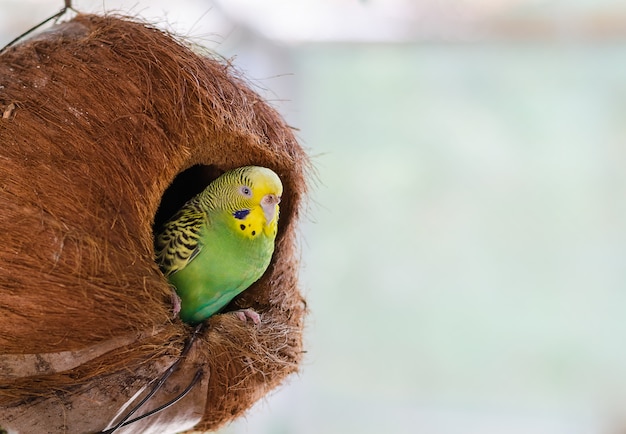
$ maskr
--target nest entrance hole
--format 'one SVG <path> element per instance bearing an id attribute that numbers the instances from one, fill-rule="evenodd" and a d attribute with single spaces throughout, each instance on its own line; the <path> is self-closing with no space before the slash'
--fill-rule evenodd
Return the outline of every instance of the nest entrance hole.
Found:
<path id="1" fill-rule="evenodd" d="M 198 164 L 191 167 L 178 174 L 162 196 L 161 201 L 155 216 L 153 227 L 153 235 L 156 237 L 164 223 L 174 215 L 186 202 L 199 193 L 211 182 L 219 176 L 223 172 L 214 166 Z"/>

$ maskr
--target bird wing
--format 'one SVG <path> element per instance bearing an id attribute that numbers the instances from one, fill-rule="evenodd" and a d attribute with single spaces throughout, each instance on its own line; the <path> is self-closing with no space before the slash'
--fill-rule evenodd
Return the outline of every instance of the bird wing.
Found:
<path id="1" fill-rule="evenodd" d="M 161 232 L 157 237 L 155 245 L 156 261 L 165 275 L 169 276 L 186 267 L 200 252 L 202 248 L 200 241 L 200 230 L 208 224 L 207 215 L 196 207 L 192 206 L 185 206 L 165 224 Z"/>

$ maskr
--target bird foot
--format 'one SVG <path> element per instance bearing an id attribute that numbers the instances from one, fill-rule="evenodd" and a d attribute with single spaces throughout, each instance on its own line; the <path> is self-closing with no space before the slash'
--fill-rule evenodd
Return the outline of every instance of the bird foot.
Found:
<path id="1" fill-rule="evenodd" d="M 242 309 L 234 311 L 232 312 L 242 321 L 247 323 L 247 319 L 250 319 L 256 325 L 260 324 L 261 320 L 261 318 L 259 314 L 253 310 L 248 308 L 249 309 Z"/>
<path id="2" fill-rule="evenodd" d="M 171 296 L 172 310 L 175 318 L 180 313 L 181 309 L 181 299 L 178 295 L 174 287 L 172 285 L 171 287 L 172 291 Z"/>

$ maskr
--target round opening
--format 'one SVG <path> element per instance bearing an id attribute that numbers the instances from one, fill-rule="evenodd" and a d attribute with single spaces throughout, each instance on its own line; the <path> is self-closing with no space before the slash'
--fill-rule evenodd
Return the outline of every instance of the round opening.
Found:
<path id="1" fill-rule="evenodd" d="M 155 216 L 153 227 L 153 234 L 156 236 L 164 223 L 176 213 L 186 202 L 199 193 L 211 182 L 223 172 L 214 166 L 208 165 L 195 165 L 178 174 L 169 187 L 167 188 L 162 197 L 161 202 Z"/>

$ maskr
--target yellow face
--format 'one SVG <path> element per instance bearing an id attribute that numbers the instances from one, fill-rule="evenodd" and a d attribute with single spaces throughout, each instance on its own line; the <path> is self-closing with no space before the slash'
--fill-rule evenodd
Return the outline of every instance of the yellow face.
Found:
<path id="1" fill-rule="evenodd" d="M 282 184 L 278 176 L 269 169 L 261 167 L 245 167 L 239 179 L 240 183 L 233 187 L 237 190 L 233 193 L 237 197 L 235 209 L 232 213 L 234 229 L 245 237 L 253 239 L 262 234 L 273 239 L 276 235 L 279 212 L 279 204 L 283 191 Z"/>

